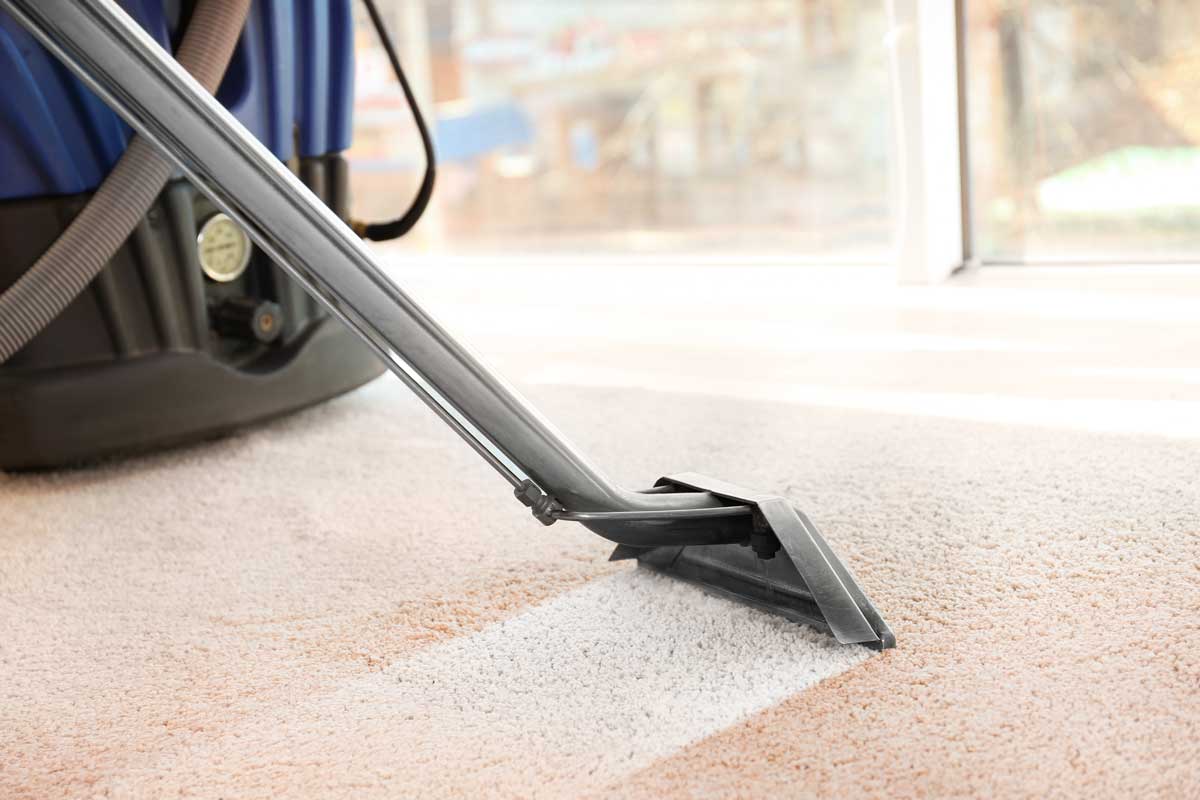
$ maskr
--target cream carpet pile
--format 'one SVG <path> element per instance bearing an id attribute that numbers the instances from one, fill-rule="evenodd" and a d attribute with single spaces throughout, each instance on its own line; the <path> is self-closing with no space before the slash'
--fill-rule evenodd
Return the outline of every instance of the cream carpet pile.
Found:
<path id="1" fill-rule="evenodd" d="M 585 452 L 627 486 L 649 486 L 658 476 L 691 469 L 792 498 L 824 531 L 894 628 L 900 648 L 882 653 L 840 646 L 812 631 L 605 559 L 612 546 L 572 524 L 538 525 L 499 478 L 391 377 L 313 410 L 220 441 L 93 468 L 42 475 L 0 475 L 0 797 L 5 798 L 235 798 L 434 798 L 626 796 L 630 798 L 1195 798 L 1200 795 L 1200 331 L 1200 281 L 1188 269 L 987 271 L 932 289 L 895 289 L 849 267 L 823 271 L 777 266 L 607 266 L 598 268 L 486 263 L 410 270 L 401 280 L 476 341 Z"/>
<path id="2" fill-rule="evenodd" d="M 0 797 L 469 797 L 508 796 L 750 797 L 1192 797 L 1200 796 L 1200 450 L 1196 439 L 1118 434 L 630 389 L 540 387 L 536 400 L 579 444 L 629 485 L 647 485 L 661 474 L 692 469 L 791 497 L 810 514 L 858 576 L 896 632 L 900 648 L 883 654 L 839 646 L 811 631 L 606 560 L 607 543 L 569 523 L 543 529 L 512 499 L 506 485 L 390 377 L 327 405 L 222 441 L 79 471 L 0 478 Z"/>

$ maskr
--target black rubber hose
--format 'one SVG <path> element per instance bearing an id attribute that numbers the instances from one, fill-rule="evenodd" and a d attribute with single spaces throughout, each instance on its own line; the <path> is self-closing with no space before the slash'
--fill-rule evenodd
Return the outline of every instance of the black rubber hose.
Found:
<path id="1" fill-rule="evenodd" d="M 408 233 L 421 218 L 431 199 L 436 179 L 436 156 L 431 135 L 401 64 L 394 45 L 374 0 L 363 0 L 365 6 L 403 92 L 421 139 L 426 165 L 424 175 L 416 196 L 403 216 L 390 222 L 372 223 L 354 221 L 350 224 L 359 236 L 372 241 L 386 241 L 398 238 Z"/>
<path id="2" fill-rule="evenodd" d="M 173 165 L 141 136 L 134 136 L 119 160 L 85 206 L 51 247 L 11 286 L 0 295 L 0 363 L 6 362 L 73 301 L 104 268 L 143 218 L 172 175 Z M 252 0 L 201 0 L 193 13 L 176 56 L 181 65 L 209 92 L 215 92 L 231 59 Z"/>

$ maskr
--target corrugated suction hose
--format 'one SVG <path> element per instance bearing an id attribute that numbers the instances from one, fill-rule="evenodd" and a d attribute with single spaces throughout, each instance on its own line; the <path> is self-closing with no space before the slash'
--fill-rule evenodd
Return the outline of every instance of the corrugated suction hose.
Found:
<path id="1" fill-rule="evenodd" d="M 22 277 L 0 295 L 0 364 L 8 360 L 70 304 L 104 268 L 147 212 L 172 175 L 173 165 L 141 136 L 136 136 L 87 204 L 54 243 Z M 248 13 L 251 0 L 201 0 L 195 8 L 175 58 L 208 92 L 215 92 L 230 61 Z"/>

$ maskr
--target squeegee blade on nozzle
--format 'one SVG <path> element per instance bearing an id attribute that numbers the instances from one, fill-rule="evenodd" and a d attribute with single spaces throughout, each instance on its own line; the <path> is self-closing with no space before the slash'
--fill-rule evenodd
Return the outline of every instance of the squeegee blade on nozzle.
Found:
<path id="1" fill-rule="evenodd" d="M 611 554 L 613 559 L 637 558 L 639 565 L 695 584 L 710 591 L 831 633 L 842 644 L 864 644 L 881 650 L 895 647 L 895 636 L 855 579 L 810 521 L 783 497 L 758 493 L 689 472 L 662 479 L 659 486 L 672 486 L 684 491 L 706 491 L 731 501 L 754 504 L 761 519 L 778 540 L 779 549 L 772 557 L 762 558 L 753 547 L 742 544 L 691 545 L 644 548 L 620 546 Z"/>

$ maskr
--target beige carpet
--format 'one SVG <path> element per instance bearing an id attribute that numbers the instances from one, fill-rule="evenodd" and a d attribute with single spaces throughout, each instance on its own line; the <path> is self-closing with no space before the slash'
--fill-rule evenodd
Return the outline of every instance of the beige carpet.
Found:
<path id="1" fill-rule="evenodd" d="M 1110 433 L 1122 416 L 1006 422 L 967 395 L 957 416 L 902 406 L 894 412 L 834 408 L 847 394 L 778 402 L 745 396 L 741 384 L 660 390 L 529 384 L 530 394 L 577 442 L 629 484 L 645 484 L 664 472 L 692 469 L 790 496 L 810 513 L 852 567 L 896 631 L 900 647 L 883 655 L 839 647 L 804 629 L 606 561 L 605 542 L 565 523 L 545 529 L 530 520 L 500 481 L 390 378 L 325 406 L 228 440 L 84 471 L 0 479 L 0 797 L 524 797 L 630 796 L 647 797 L 1197 797 L 1200 789 L 1200 442 L 1192 435 Z M 1010 365 L 992 372 L 1031 393 L 1038 381 L 1014 378 L 1047 362 L 1007 351 L 971 359 Z M 1088 337 L 1062 322 L 1040 340 L 1057 354 L 1065 338 L 1132 355 L 1128 338 Z M 1197 391 L 1184 379 L 1164 397 L 1152 386 L 1122 400 L 1179 409 Z M 1147 369 L 1179 340 L 1144 338 Z M 891 376 L 907 365 L 920 382 L 922 355 L 894 355 Z M 961 380 L 983 380 L 979 371 L 943 369 Z M 605 354 L 579 346 L 580 363 Z M 984 313 L 963 328 L 992 324 Z"/>

